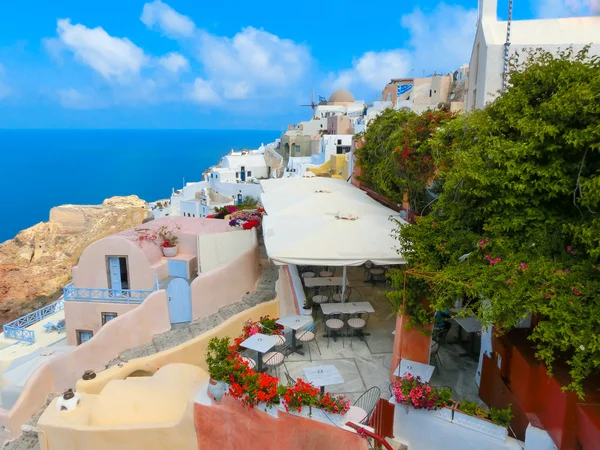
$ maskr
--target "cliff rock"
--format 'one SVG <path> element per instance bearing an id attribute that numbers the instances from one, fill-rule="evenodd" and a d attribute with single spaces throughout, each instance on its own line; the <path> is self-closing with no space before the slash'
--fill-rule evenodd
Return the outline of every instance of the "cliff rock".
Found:
<path id="1" fill-rule="evenodd" d="M 22 231 L 13 239 L 0 244 L 0 303 L 9 299 L 29 300 L 42 295 L 49 295 L 61 289 L 70 279 L 72 266 L 76 265 L 78 259 L 83 250 L 92 242 L 108 235 L 139 225 L 153 217 L 146 202 L 133 195 L 125 197 L 114 197 L 107 199 L 100 205 L 63 205 L 51 209 L 49 222 L 42 222 Z"/>

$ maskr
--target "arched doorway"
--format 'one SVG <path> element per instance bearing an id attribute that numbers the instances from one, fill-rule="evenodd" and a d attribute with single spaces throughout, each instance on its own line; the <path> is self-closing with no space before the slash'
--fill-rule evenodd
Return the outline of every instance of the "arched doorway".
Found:
<path id="1" fill-rule="evenodd" d="M 167 289 L 170 320 L 172 324 L 176 323 L 189 322 L 192 320 L 191 293 L 191 289 L 190 286 L 186 280 L 182 278 L 175 278 L 169 282 Z"/>

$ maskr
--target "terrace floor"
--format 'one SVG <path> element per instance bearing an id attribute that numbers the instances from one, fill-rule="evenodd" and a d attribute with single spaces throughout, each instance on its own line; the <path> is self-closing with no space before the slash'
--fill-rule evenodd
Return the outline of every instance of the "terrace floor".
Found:
<path id="1" fill-rule="evenodd" d="M 358 289 L 362 297 L 361 301 L 369 301 L 376 312 L 370 316 L 366 331 L 371 334 L 362 341 L 355 337 L 351 340 L 347 338 L 334 340 L 324 337 L 324 327 L 322 323 L 317 324 L 317 342 L 320 354 L 314 341 L 311 345 L 312 363 L 307 352 L 303 356 L 295 353 L 286 357 L 286 366 L 291 378 L 304 378 L 303 368 L 324 365 L 334 365 L 344 380 L 342 384 L 326 386 L 326 390 L 336 394 L 344 394 L 353 401 L 369 388 L 375 386 L 380 387 L 382 398 L 389 398 L 390 375 L 396 317 L 384 293 L 391 288 L 383 282 L 374 285 L 363 280 L 364 273 L 361 267 L 348 268 L 348 279 L 351 286 Z M 431 380 L 431 386 L 447 386 L 453 390 L 453 396 L 456 400 L 469 399 L 480 402 L 477 394 L 478 390 L 474 379 L 477 368 L 477 360 L 470 357 L 458 357 L 465 351 L 456 344 L 443 344 L 438 353 L 439 358 L 432 358 L 430 364 L 437 366 Z M 448 338 L 449 343 L 455 341 L 457 336 L 457 324 L 453 323 Z M 285 379 L 283 366 L 280 371 L 281 378 Z M 322 318 L 319 311 L 318 319 Z"/>

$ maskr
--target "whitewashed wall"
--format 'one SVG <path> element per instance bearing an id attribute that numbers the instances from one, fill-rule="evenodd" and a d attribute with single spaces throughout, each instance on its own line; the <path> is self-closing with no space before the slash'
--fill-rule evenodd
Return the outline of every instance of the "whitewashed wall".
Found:
<path id="1" fill-rule="evenodd" d="M 238 230 L 227 233 L 203 234 L 198 236 L 199 273 L 207 272 L 227 263 L 233 260 L 250 248 L 255 245 L 257 240 L 255 228 L 250 230 Z M 236 274 L 231 274 L 234 281 Z"/>

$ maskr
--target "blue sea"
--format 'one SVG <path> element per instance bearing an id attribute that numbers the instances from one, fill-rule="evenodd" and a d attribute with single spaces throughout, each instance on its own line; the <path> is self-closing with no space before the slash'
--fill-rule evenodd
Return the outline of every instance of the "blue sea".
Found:
<path id="1" fill-rule="evenodd" d="M 49 218 L 49 210 L 55 206 L 65 204 L 99 204 L 108 196 L 136 194 L 147 202 L 169 197 L 172 188 L 181 189 L 183 182 L 200 181 L 205 169 L 218 163 L 221 157 L 231 150 L 254 149 L 279 137 L 280 131 L 216 130 L 0 130 L 0 217 L 0 242 L 14 237 L 19 231 Z"/>

